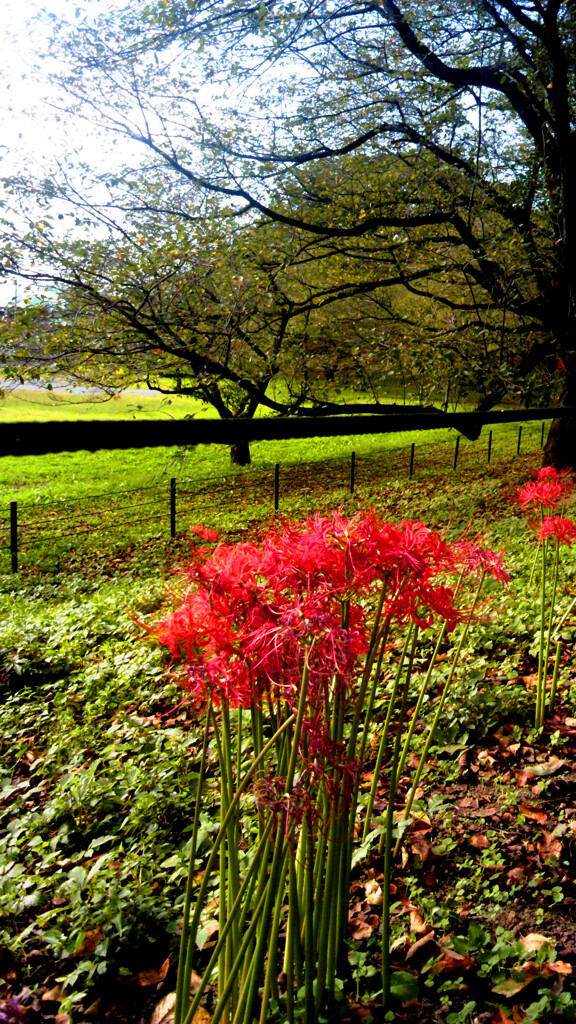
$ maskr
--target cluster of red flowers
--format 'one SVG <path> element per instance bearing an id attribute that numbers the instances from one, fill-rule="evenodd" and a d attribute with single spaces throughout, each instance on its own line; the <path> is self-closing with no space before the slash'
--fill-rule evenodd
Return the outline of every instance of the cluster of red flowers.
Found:
<path id="1" fill-rule="evenodd" d="M 500 555 L 471 544 L 451 544 L 421 522 L 403 521 L 397 524 L 382 521 L 372 511 L 345 520 L 341 515 L 319 516 L 269 532 L 259 545 L 245 543 L 198 549 L 188 572 L 188 585 L 181 604 L 161 622 L 149 628 L 183 666 L 184 682 L 198 703 L 209 693 L 214 701 L 244 706 L 268 704 L 277 709 L 280 701 L 292 709 L 297 705 L 303 671 L 307 670 L 309 681 L 309 726 L 322 716 L 326 696 L 336 676 L 347 691 L 353 688 L 361 661 L 368 648 L 370 631 L 365 609 L 370 592 L 385 587 L 384 616 L 401 623 L 412 620 L 425 627 L 438 615 L 451 627 L 462 617 L 446 577 L 462 572 L 490 572 L 501 580 L 507 579 Z"/>
<path id="2" fill-rule="evenodd" d="M 541 542 L 549 537 L 561 543 L 571 544 L 576 537 L 576 526 L 572 520 L 551 514 L 570 499 L 575 488 L 569 472 L 562 473 L 551 467 L 540 468 L 535 479 L 517 489 L 516 499 L 521 508 L 526 511 L 530 522 L 530 513 L 537 512 L 540 519 L 532 523 Z"/>
<path id="3" fill-rule="evenodd" d="M 573 489 L 572 481 L 568 473 L 561 473 L 552 467 L 547 466 L 540 469 L 537 474 L 536 479 L 518 488 L 516 499 L 524 511 L 533 506 L 539 510 L 543 508 L 554 510 L 571 496 Z"/>

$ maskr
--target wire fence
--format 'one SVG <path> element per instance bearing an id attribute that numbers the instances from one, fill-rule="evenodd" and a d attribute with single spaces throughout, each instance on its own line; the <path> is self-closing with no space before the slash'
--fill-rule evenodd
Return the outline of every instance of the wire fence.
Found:
<path id="1" fill-rule="evenodd" d="M 515 428 L 509 425 L 495 428 L 472 442 L 459 435 L 452 441 L 411 443 L 392 448 L 382 447 L 360 456 L 354 452 L 320 462 L 276 463 L 272 469 L 259 470 L 254 468 L 232 471 L 221 477 L 172 478 L 156 485 L 73 498 L 29 503 L 10 502 L 5 514 L 0 516 L 0 571 L 31 569 L 50 560 L 63 567 L 73 558 L 75 566 L 97 546 L 105 553 L 116 545 L 155 536 L 176 538 L 195 524 L 222 527 L 230 511 L 248 510 L 252 520 L 293 509 L 312 511 L 323 493 L 373 497 L 393 479 L 409 480 L 457 473 L 488 471 L 496 462 L 538 451 L 543 446 L 547 421 L 534 421 Z"/>

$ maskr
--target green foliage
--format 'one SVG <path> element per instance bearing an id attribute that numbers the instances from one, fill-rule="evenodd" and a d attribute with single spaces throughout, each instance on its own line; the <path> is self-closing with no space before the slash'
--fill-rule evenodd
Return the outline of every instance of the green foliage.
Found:
<path id="1" fill-rule="evenodd" d="M 156 968 L 175 950 L 191 834 L 201 739 L 193 714 L 180 704 L 181 693 L 166 675 L 166 662 L 142 637 L 130 614 L 155 615 L 164 601 L 165 579 L 148 561 L 135 559 L 114 574 L 0 577 L 0 905 L 2 946 L 15 955 L 23 984 L 39 951 L 52 964 L 52 978 L 66 979 L 65 1004 L 78 1018 L 98 993 L 150 966 Z M 510 867 L 508 845 L 518 829 L 523 842 L 540 842 L 540 827 L 517 810 L 519 799 L 533 804 L 556 792 L 556 776 L 534 776 L 529 797 L 501 770 L 479 782 L 501 814 L 501 822 L 484 830 L 489 847 L 471 848 L 480 818 L 461 824 L 462 773 L 503 726 L 512 728 L 511 741 L 534 746 L 536 758 L 544 758 L 543 739 L 529 730 L 532 698 L 520 678 L 534 671 L 536 651 L 532 639 L 538 613 L 527 587 L 532 568 L 523 523 L 503 499 L 526 474 L 522 465 L 486 479 L 454 475 L 449 492 L 425 478 L 389 488 L 381 500 L 388 516 L 411 514 L 441 525 L 451 507 L 454 531 L 468 519 L 490 521 L 492 548 L 506 544 L 513 579 L 504 598 L 469 634 L 430 757 L 414 811 L 431 819 L 430 855 L 412 853 L 409 832 L 403 834 L 408 860 L 396 878 L 401 897 L 417 907 L 442 943 L 475 963 L 460 988 L 457 975 L 435 973 L 433 960 L 421 972 L 418 998 L 465 1022 L 485 1005 L 510 1007 L 490 986 L 517 982 L 519 966 L 527 959 L 543 966 L 534 984 L 517 997 L 529 1019 L 547 1021 L 560 1012 L 570 1020 L 575 1004 L 570 978 L 561 992 L 545 971 L 554 951 L 523 953 L 499 922 L 512 903 L 530 911 L 532 923 L 524 929 L 554 935 L 550 922 L 572 890 L 562 876 L 573 850 L 563 810 L 559 816 L 565 844 L 560 862 L 543 863 L 536 872 L 503 885 L 501 864 Z M 378 938 L 355 942 L 339 984 L 342 990 L 376 1002 L 379 983 Z M 209 767 L 207 807 L 199 826 L 199 856 L 203 860 L 211 847 L 218 817 L 217 779 Z M 400 899 L 392 910 L 393 944 L 409 942 L 409 926 Z M 448 645 L 434 673 L 426 715 L 433 711 L 451 654 Z M 570 554 L 558 608 L 568 609 L 574 582 L 574 561 Z M 433 641 L 425 635 L 411 694 L 414 701 Z M 574 713 L 569 662 L 559 694 L 568 714 Z M 567 758 L 564 734 L 555 726 L 546 740 L 560 759 Z M 353 870 L 359 879 L 370 856 L 370 842 Z M 562 627 L 568 646 L 575 640 L 572 616 Z M 415 735 L 419 754 L 426 734 L 419 726 Z M 232 509 L 228 523 L 235 532 L 241 521 Z M 284 1004 L 271 1002 L 271 1013 L 281 1016 Z M 428 880 L 431 863 L 436 869 L 437 885 Z"/>

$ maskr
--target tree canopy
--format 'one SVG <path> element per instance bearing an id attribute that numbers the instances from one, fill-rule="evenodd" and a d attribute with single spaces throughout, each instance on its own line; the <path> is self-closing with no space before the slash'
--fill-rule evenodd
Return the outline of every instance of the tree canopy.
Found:
<path id="1" fill-rule="evenodd" d="M 294 360 L 295 336 L 323 336 L 325 365 L 334 351 L 383 351 L 386 369 L 398 362 L 438 366 L 488 407 L 508 395 L 537 400 L 562 377 L 564 403 L 576 404 L 576 190 L 576 5 L 573 0 L 467 0 L 357 3 L 320 0 L 244 3 L 227 0 L 186 0 L 174 4 L 126 2 L 90 20 L 87 16 L 56 39 L 66 64 L 61 83 L 68 112 L 142 148 L 142 165 L 128 192 L 124 179 L 106 184 L 121 215 L 119 227 L 145 213 L 155 238 L 167 236 L 166 224 L 189 224 L 198 195 L 216 203 L 222 222 L 233 223 L 238 236 L 262 238 L 258 269 L 242 254 L 260 298 L 258 317 L 273 351 L 281 317 L 290 323 L 290 365 L 302 368 L 293 411 L 306 409 L 302 384 L 322 349 L 317 344 L 306 368 Z M 557 462 L 571 462 L 576 445 L 561 450 L 553 433 L 548 453 Z M 269 297 L 271 275 L 281 292 Z"/>

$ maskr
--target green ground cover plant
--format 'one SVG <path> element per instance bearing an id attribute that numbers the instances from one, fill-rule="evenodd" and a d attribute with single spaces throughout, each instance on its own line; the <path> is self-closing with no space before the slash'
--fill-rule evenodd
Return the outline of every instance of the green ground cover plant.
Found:
<path id="1" fill-rule="evenodd" d="M 205 720 L 171 675 L 161 647 L 147 641 L 134 618 L 153 625 L 176 606 L 166 590 L 181 585 L 172 568 L 190 563 L 195 540 L 183 534 L 173 542 L 144 538 L 109 559 L 95 553 L 80 572 L 6 574 L 1 581 L 0 673 L 1 777 L 0 903 L 2 915 L 0 1014 L 8 1019 L 128 1022 L 173 1020 L 180 931 L 191 847 L 196 850 L 191 896 L 197 896 L 222 815 L 217 729 L 203 733 Z M 575 683 L 573 666 L 574 618 L 569 611 L 576 580 L 571 546 L 564 549 L 555 605 L 562 648 L 558 663 L 556 703 L 543 728 L 534 728 L 540 646 L 539 581 L 530 534 L 514 496 L 530 475 L 526 458 L 485 473 L 449 476 L 450 488 L 433 478 L 390 480 L 371 495 L 353 495 L 346 515 L 371 502 L 383 520 L 423 519 L 451 543 L 471 524 L 471 537 L 483 526 L 482 546 L 505 550 L 511 580 L 501 598 L 498 585 L 479 617 L 469 627 L 408 819 L 403 811 L 458 644 L 448 636 L 435 654 L 437 634 L 427 626 L 414 650 L 411 681 L 406 688 L 406 709 L 415 712 L 423 678 L 430 677 L 414 726 L 413 747 L 398 778 L 392 840 L 401 842 L 390 878 L 390 971 L 399 978 L 386 1011 L 382 1006 L 382 905 L 386 888 L 379 846 L 390 801 L 390 759 L 375 773 L 379 745 L 368 744 L 358 797 L 360 827 L 373 789 L 373 828 L 356 836 L 357 852 L 350 871 L 346 952 L 335 975 L 330 1019 L 430 1021 L 554 1021 L 575 1016 L 576 930 L 573 923 L 575 835 L 571 794 L 576 765 Z M 208 876 L 190 982 L 193 998 L 222 932 L 218 873 Z M 258 541 L 269 529 L 271 517 L 246 524 L 231 501 L 224 541 Z M 375 696 L 372 716 L 383 719 L 402 649 L 400 637 L 386 654 L 386 686 Z M 281 969 L 272 979 L 267 1021 L 286 1020 L 286 977 Z M 212 1020 L 218 1000 L 213 976 L 202 998 L 196 1022 Z M 230 764 L 250 767 L 248 734 L 239 749 L 231 732 Z M 198 804 L 204 734 L 208 736 L 202 803 Z M 341 492 L 326 492 L 319 512 L 336 507 Z M 304 1019 L 306 999 L 297 993 L 292 1013 Z M 241 827 L 259 827 L 244 808 Z M 280 905 L 279 956 L 286 941 Z M 247 867 L 248 846 L 239 845 L 240 863 Z"/>

